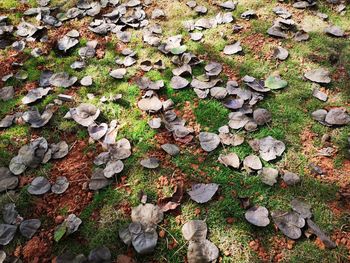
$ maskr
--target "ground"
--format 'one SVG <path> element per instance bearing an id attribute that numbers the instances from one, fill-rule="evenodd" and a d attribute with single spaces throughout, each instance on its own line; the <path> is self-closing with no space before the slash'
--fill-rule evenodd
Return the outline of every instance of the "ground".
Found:
<path id="1" fill-rule="evenodd" d="M 39 216 L 43 223 L 42 230 L 29 242 L 19 237 L 4 249 L 10 254 L 20 255 L 27 262 L 46 262 L 70 248 L 71 252 L 87 254 L 93 248 L 103 245 L 110 247 L 114 259 L 120 254 L 127 254 L 142 262 L 185 262 L 187 245 L 181 234 L 181 225 L 191 219 L 205 219 L 209 229 L 208 238 L 220 248 L 220 262 L 350 262 L 349 174 L 350 170 L 347 139 L 350 131 L 349 126 L 334 129 L 323 126 L 310 118 L 310 113 L 321 107 L 343 106 L 349 110 L 350 57 L 349 38 L 336 39 L 320 33 L 323 24 L 317 22 L 312 10 L 301 11 L 293 9 L 293 19 L 300 23 L 321 25 L 309 28 L 310 41 L 297 43 L 291 40 L 277 40 L 269 37 L 265 32 L 275 19 L 272 10 L 278 1 L 242 0 L 233 14 L 237 19 L 247 9 L 257 10 L 258 19 L 238 22 L 246 25 L 243 31 L 233 34 L 230 26 L 223 25 L 205 32 L 203 42 L 186 41 L 189 50 L 207 60 L 214 60 L 224 64 L 224 73 L 230 78 L 238 81 L 246 74 L 262 79 L 277 71 L 288 83 L 288 87 L 282 91 L 272 93 L 259 105 L 272 111 L 272 124 L 248 134 L 246 138 L 260 138 L 270 135 L 285 142 L 287 149 L 281 160 L 272 165 L 280 169 L 293 171 L 301 175 L 302 183 L 297 187 L 286 187 L 282 182 L 272 187 L 262 184 L 257 177 L 229 169 L 218 163 L 217 158 L 223 150 L 218 149 L 208 154 L 202 151 L 197 140 L 188 144 L 180 143 L 181 155 L 171 158 L 160 150 L 161 143 L 174 140 L 166 134 L 152 130 L 146 123 L 152 117 L 143 113 L 137 107 L 140 91 L 133 81 L 135 75 L 140 74 L 137 65 L 128 70 L 127 80 L 118 81 L 109 77 L 108 72 L 116 66 L 114 61 L 123 46 L 114 35 L 100 37 L 88 31 L 86 26 L 92 18 L 70 21 L 60 28 L 49 30 L 51 42 L 41 45 L 47 56 L 36 58 L 30 57 L 30 47 L 19 53 L 10 49 L 0 50 L 0 77 L 14 70 L 8 65 L 14 61 L 24 61 L 24 68 L 30 75 L 26 83 L 20 81 L 0 82 L 0 86 L 13 85 L 17 87 L 16 98 L 7 102 L 1 102 L 0 120 L 9 112 L 26 109 L 19 101 L 26 92 L 36 86 L 41 70 L 65 71 L 80 78 L 88 74 L 94 78 L 94 84 L 90 87 L 72 87 L 68 93 L 75 96 L 77 102 L 87 101 L 86 93 L 93 93 L 98 96 L 122 93 L 125 104 L 106 103 L 100 105 L 97 98 L 92 102 L 100 107 L 103 120 L 107 122 L 116 119 L 122 124 L 117 138 L 127 138 L 132 142 L 133 154 L 125 163 L 125 170 L 108 189 L 93 193 L 86 190 L 86 184 L 94 169 L 92 160 L 101 150 L 99 145 L 89 143 L 88 134 L 85 128 L 63 118 L 69 108 L 77 104 L 73 103 L 64 104 L 55 114 L 49 125 L 39 130 L 34 130 L 25 125 L 17 125 L 5 130 L 0 130 L 0 166 L 6 166 L 22 145 L 40 135 L 55 143 L 62 139 L 73 145 L 67 158 L 44 165 L 39 169 L 27 171 L 20 181 L 23 188 L 12 195 L 22 216 L 30 217 Z M 219 194 L 210 202 L 203 205 L 196 204 L 185 195 L 180 208 L 175 213 L 167 213 L 159 229 L 160 238 L 155 253 L 146 257 L 137 255 L 135 251 L 125 246 L 118 237 L 118 230 L 130 221 L 131 207 L 138 205 L 140 192 L 147 194 L 148 202 L 155 203 L 160 199 L 170 195 L 180 181 L 186 188 L 195 182 L 214 182 L 220 185 Z M 142 42 L 141 31 L 133 31 L 132 41 L 128 46 L 136 50 L 140 61 L 145 58 L 162 58 L 167 67 L 161 71 L 153 70 L 145 74 L 153 80 L 164 79 L 166 86 L 160 96 L 174 100 L 178 112 L 197 133 L 202 130 L 216 132 L 219 127 L 227 124 L 228 111 L 220 102 L 211 99 L 199 100 L 192 89 L 175 91 L 169 87 L 172 66 L 170 60 Z M 319 240 L 304 238 L 295 242 L 288 239 L 271 224 L 266 228 L 261 229 L 246 223 L 240 197 L 250 197 L 253 203 L 267 206 L 271 209 L 288 209 L 293 197 L 301 197 L 312 206 L 315 222 L 337 242 L 337 248 L 332 250 L 325 249 Z M 97 57 L 89 60 L 88 67 L 78 72 L 71 69 L 69 65 L 77 59 L 77 47 L 67 56 L 59 56 L 51 49 L 57 39 L 73 28 L 78 30 L 82 37 L 78 46 L 82 47 L 88 40 L 97 39 L 99 43 Z M 167 18 L 159 21 L 166 37 L 181 33 L 187 41 L 190 37 L 181 25 L 184 21 L 198 16 L 185 5 L 186 1 L 172 1 L 163 0 L 154 2 L 147 12 L 157 7 L 164 9 Z M 37 175 L 45 175 L 52 181 L 61 174 L 73 181 L 66 197 L 58 198 L 51 196 L 35 198 L 26 193 L 26 185 Z M 326 87 L 331 99 L 324 104 L 313 97 L 311 82 L 306 82 L 302 76 L 306 69 L 324 66 L 331 71 L 333 82 Z M 66 216 L 74 211 L 83 221 L 79 231 L 59 242 L 52 241 L 54 227 Z M 7 14 L 16 25 L 23 16 L 23 10 L 36 5 L 36 1 L 30 0 L 25 5 L 15 0 L 1 0 L 0 5 L 0 14 Z M 319 10 L 327 14 L 331 22 L 345 29 L 350 29 L 350 10 L 341 16 L 325 1 L 318 1 Z M 314 154 L 321 148 L 321 138 L 326 133 L 331 135 L 331 143 L 338 151 L 330 158 L 318 157 Z M 236 39 L 241 40 L 245 56 L 224 56 L 221 51 L 225 45 Z M 162 161 L 161 167 L 154 171 L 149 171 L 136 164 L 146 156 L 158 156 Z M 290 57 L 285 62 L 277 62 L 272 56 L 273 47 L 281 41 L 289 49 Z M 224 150 L 235 152 L 242 158 L 250 154 L 252 150 L 246 141 L 243 145 Z M 315 176 L 308 167 L 311 161 L 327 171 L 324 177 Z M 53 100 L 62 90 L 56 90 L 39 103 L 40 109 Z M 209 1 L 197 0 L 209 8 L 208 17 L 218 12 L 218 8 Z M 74 1 L 51 0 L 52 4 L 64 4 L 63 9 L 74 5 Z M 204 66 L 197 66 L 195 75 L 200 75 Z M 1 203 L 8 202 L 8 196 L 2 196 Z"/>

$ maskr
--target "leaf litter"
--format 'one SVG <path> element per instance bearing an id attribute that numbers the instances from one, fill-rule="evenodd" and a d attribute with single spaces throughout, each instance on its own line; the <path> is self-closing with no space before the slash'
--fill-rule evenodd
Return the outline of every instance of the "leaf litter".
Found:
<path id="1" fill-rule="evenodd" d="M 233 80 L 226 81 L 222 78 L 224 65 L 216 61 L 201 59 L 190 52 L 182 35 L 164 36 L 161 24 L 148 25 L 148 14 L 145 10 L 150 3 L 131 0 L 122 4 L 114 0 L 104 0 L 100 2 L 80 1 L 66 11 L 53 16 L 54 9 L 46 8 L 50 1 L 40 1 L 38 8 L 30 8 L 24 12 L 24 16 L 37 15 L 36 19 L 45 26 L 38 26 L 22 20 L 16 28 L 16 35 L 24 40 L 13 44 L 14 49 L 20 51 L 26 46 L 26 42 L 48 42 L 47 26 L 59 27 L 69 20 L 88 16 L 92 17 L 87 29 L 94 34 L 105 35 L 112 33 L 126 45 L 131 42 L 134 32 L 139 29 L 145 43 L 154 46 L 176 66 L 169 86 L 179 93 L 184 88 L 193 89 L 199 99 L 211 98 L 217 100 L 230 111 L 226 128 L 219 129 L 219 134 L 191 128 L 162 93 L 168 84 L 163 80 L 152 80 L 146 77 L 139 77 L 134 83 L 140 88 L 141 96 L 137 103 L 138 108 L 148 114 L 156 115 L 148 123 L 151 128 L 160 130 L 164 128 L 181 147 L 198 139 L 201 149 L 210 154 L 221 146 L 235 147 L 244 143 L 246 134 L 257 130 L 273 121 L 269 109 L 259 108 L 255 105 L 270 94 L 288 87 L 288 83 L 280 76 L 275 74 L 261 78 L 246 76 L 242 78 L 240 84 Z M 28 169 L 35 169 L 51 160 L 65 158 L 53 164 L 63 168 L 53 168 L 53 173 L 47 178 L 40 176 L 33 179 L 28 187 L 28 193 L 42 196 L 34 211 L 39 214 L 40 209 L 46 209 L 50 217 L 56 217 L 63 204 L 69 204 L 69 215 L 57 227 L 53 238 L 57 241 L 78 230 L 82 222 L 75 214 L 90 202 L 93 194 L 86 189 L 97 191 L 110 185 L 124 169 L 123 160 L 131 156 L 131 144 L 125 137 L 116 141 L 119 124 L 117 119 L 108 124 L 103 122 L 105 117 L 104 106 L 84 102 L 79 105 L 71 104 L 65 119 L 71 119 L 86 128 L 90 138 L 105 149 L 93 162 L 103 168 L 92 169 L 92 158 L 84 156 L 75 149 L 72 154 L 66 141 L 50 144 L 42 137 L 33 140 L 18 151 L 18 155 L 12 158 L 8 168 L 2 167 L 0 171 L 3 191 L 16 189 L 20 177 Z M 178 209 L 183 199 L 183 185 L 177 185 L 171 197 L 158 199 L 158 206 L 146 203 L 133 208 L 131 215 L 132 223 L 118 233 L 125 244 L 132 245 L 139 254 L 153 253 L 158 241 L 157 225 L 163 220 L 163 212 Z M 256 205 L 246 210 L 245 219 L 254 225 L 263 227 L 270 223 L 269 214 L 280 230 L 289 238 L 299 239 L 306 223 L 311 233 L 317 236 L 329 248 L 334 248 L 335 244 L 312 220 L 311 206 L 295 198 L 291 203 L 292 211 L 287 212 L 275 211 L 269 212 L 266 207 Z M 256 171 L 263 183 L 271 186 L 276 185 L 280 171 L 265 165 L 281 157 L 287 148 L 282 141 L 267 136 L 249 144 L 259 155 L 252 154 L 240 157 L 234 152 L 219 154 L 218 162 L 235 169 L 240 169 L 242 157 L 243 168 L 249 172 Z M 202 41 L 207 29 L 234 22 L 231 12 L 237 7 L 237 2 L 228 1 L 217 4 L 224 12 L 212 17 L 203 16 L 209 11 L 207 7 L 190 0 L 186 5 L 199 15 L 194 21 L 185 21 L 184 26 L 193 41 Z M 183 230 L 184 238 L 190 241 L 187 256 L 188 262 L 210 262 L 216 260 L 220 254 L 218 248 L 206 238 L 208 230 L 205 221 L 195 220 L 185 224 Z M 52 89 L 64 88 L 70 91 L 78 84 L 77 77 L 66 72 L 43 71 L 40 77 L 40 87 L 30 90 L 22 99 L 23 104 L 34 104 L 44 100 Z M 297 42 L 307 41 L 311 36 L 291 18 L 295 13 L 282 7 L 276 7 L 272 10 L 278 17 L 267 33 L 273 37 L 292 39 Z M 33 106 L 24 112 L 10 113 L 1 120 L 0 128 L 7 128 L 16 123 L 21 119 L 30 124 L 33 129 L 48 125 L 55 111 L 50 104 L 46 103 L 44 112 Z M 137 52 L 125 47 L 116 61 L 120 68 L 110 71 L 110 76 L 120 81 L 126 80 L 130 73 L 124 67 L 140 66 L 143 71 L 149 71 L 153 68 L 162 71 L 166 66 L 162 60 L 138 62 Z M 329 127 L 347 125 L 350 121 L 349 115 L 344 108 L 324 108 L 311 113 L 312 118 Z M 195 183 L 188 192 L 191 199 L 198 203 L 210 202 L 220 186 L 214 183 Z M 82 69 L 89 63 L 88 58 L 95 58 L 99 41 L 93 39 L 77 50 L 81 60 L 71 64 L 71 69 Z M 57 40 L 57 49 L 67 54 L 78 45 L 81 33 L 76 30 L 63 32 Z M 306 80 L 325 85 L 333 82 L 329 70 L 324 68 L 305 70 L 304 75 Z M 30 239 L 41 225 L 37 219 L 25 219 L 20 225 L 20 232 Z M 111 253 L 107 247 L 100 247 L 89 251 L 88 260 L 111 260 Z M 244 55 L 240 39 L 228 42 L 223 50 L 224 55 L 238 54 Z M 12 34 L 15 30 L 7 24 L 9 20 L 5 16 L 1 21 L 0 44 L 12 45 L 11 41 L 4 41 L 4 37 Z M 296 186 L 302 180 L 298 174 L 283 170 L 282 179 L 287 186 Z M 10 224 L 2 224 L 2 242 L 8 244 L 14 236 L 16 228 Z M 140 161 L 140 165 L 150 169 L 158 168 L 165 160 L 161 158 L 149 157 Z M 18 62 L 19 69 L 3 78 L 5 82 L 13 76 L 19 81 L 26 81 L 29 75 Z M 169 155 L 178 158 L 180 146 L 170 143 L 164 143 L 159 146 Z M 290 54 L 286 48 L 276 45 L 272 56 L 281 61 L 286 60 Z M 7 101 L 18 95 L 13 87 L 8 86 L 0 90 L 1 100 Z M 345 33 L 340 27 L 329 24 L 324 33 L 334 37 L 343 37 Z M 289 7 L 302 10 L 315 6 L 317 1 L 297 1 Z M 154 8 L 149 18 L 153 20 L 163 20 L 168 18 L 165 10 Z M 261 19 L 258 11 L 246 9 L 240 16 L 243 20 Z M 94 86 L 94 77 L 87 75 L 80 80 L 80 84 L 85 87 Z M 312 95 L 322 101 L 327 101 L 327 94 L 315 88 Z M 205 71 L 203 75 L 193 75 L 193 67 L 202 62 Z M 42 236 L 34 238 L 27 243 L 32 245 L 43 243 Z M 76 191 L 82 199 L 73 201 L 72 195 Z M 25 258 L 30 259 L 32 253 L 24 248 Z M 101 12 L 106 6 L 110 6 L 109 13 Z M 86 258 L 83 254 L 66 258 Z M 46 242 L 43 250 L 46 254 L 49 250 Z M 86 142 L 78 141 L 80 147 L 86 146 Z M 78 170 L 72 173 L 73 168 Z"/>

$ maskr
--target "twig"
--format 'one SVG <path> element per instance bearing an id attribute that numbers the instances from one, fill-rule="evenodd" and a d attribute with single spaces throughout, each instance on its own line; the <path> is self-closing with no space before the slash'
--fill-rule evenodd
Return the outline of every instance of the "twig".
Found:
<path id="1" fill-rule="evenodd" d="M 343 229 L 349 228 L 349 225 L 347 224 L 343 224 L 342 226 L 341 224 L 340 230 L 343 231 L 347 231 Z"/>
<path id="2" fill-rule="evenodd" d="M 266 125 L 271 132 L 272 129 L 268 122 L 266 122 Z"/>
<path id="3" fill-rule="evenodd" d="M 71 151 L 73 147 L 74 147 L 77 142 L 78 141 L 74 141 L 70 148 L 69 147 L 69 151 Z"/>
<path id="4" fill-rule="evenodd" d="M 177 244 L 179 243 L 175 237 L 166 229 L 160 225 L 156 225 L 166 232 L 174 239 Z"/>
<path id="5" fill-rule="evenodd" d="M 77 179 L 79 180 L 74 180 L 70 181 L 70 183 L 74 183 L 79 182 L 86 181 L 86 179 Z M 87 178 L 89 179 L 88 176 Z"/>
<path id="6" fill-rule="evenodd" d="M 186 241 L 179 249 L 175 251 L 176 252 L 172 255 L 171 259 L 173 257 L 181 250 L 188 244 L 188 241 Z"/>
<path id="7" fill-rule="evenodd" d="M 10 200 L 14 203 L 15 203 L 14 199 L 12 199 L 12 198 L 9 194 L 6 188 L 6 194 Z"/>
<path id="8" fill-rule="evenodd" d="M 281 215 L 276 215 L 273 217 L 277 218 L 282 217 L 288 214 L 290 212 L 284 212 L 286 213 L 282 213 Z"/>

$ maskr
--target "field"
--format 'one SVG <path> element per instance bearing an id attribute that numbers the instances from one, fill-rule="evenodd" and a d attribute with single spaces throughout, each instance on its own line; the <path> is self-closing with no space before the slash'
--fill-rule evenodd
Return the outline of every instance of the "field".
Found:
<path id="1" fill-rule="evenodd" d="M 102 8 L 100 14 L 93 16 L 82 16 L 66 20 L 59 26 L 47 26 L 48 42 L 28 41 L 23 49 L 16 50 L 9 45 L 0 50 L 0 79 L 9 74 L 15 75 L 4 81 L 0 81 L 0 88 L 13 86 L 16 94 L 9 100 L 0 100 L 0 120 L 11 114 L 28 111 L 34 105 L 42 113 L 48 104 L 53 103 L 54 113 L 48 123 L 39 128 L 34 128 L 23 120 L 0 130 L 0 167 L 7 167 L 20 148 L 37 138 L 43 137 L 50 143 L 67 142 L 70 150 L 65 157 L 27 169 L 18 176 L 18 187 L 1 192 L 0 205 L 15 203 L 18 213 L 25 219 L 39 219 L 42 225 L 30 239 L 21 236 L 18 230 L 11 242 L 2 248 L 9 258 L 19 258 L 24 262 L 50 262 L 67 251 L 88 256 L 91 250 L 103 246 L 109 247 L 112 259 L 104 262 L 187 262 L 188 243 L 181 232 L 182 226 L 190 220 L 205 220 L 208 228 L 207 238 L 219 249 L 218 262 L 350 262 L 350 190 L 349 124 L 327 126 L 313 119 L 311 114 L 316 110 L 341 108 L 349 112 L 350 78 L 350 16 L 349 5 L 344 3 L 346 10 L 338 13 L 339 5 L 317 0 L 317 5 L 302 9 L 293 8 L 293 1 L 240 0 L 234 10 L 224 9 L 212 1 L 197 0 L 197 6 L 205 6 L 208 12 L 201 14 L 187 5 L 186 1 L 154 0 L 148 5 L 141 5 L 150 26 L 159 24 L 163 33 L 155 35 L 164 43 L 172 36 L 181 35 L 181 47 L 175 46 L 167 55 L 145 41 L 145 29 L 128 25 L 122 32 L 130 32 L 130 40 L 123 42 L 117 33 L 96 34 L 89 29 L 90 22 L 114 10 L 112 5 Z M 269 76 L 279 76 L 288 83 L 286 87 L 270 90 L 253 108 L 265 108 L 271 113 L 271 121 L 250 131 L 241 128 L 229 131 L 244 138 L 244 142 L 236 146 L 221 144 L 212 151 L 204 151 L 198 138 L 201 132 L 220 134 L 218 128 L 228 124 L 231 110 L 224 106 L 225 99 L 210 97 L 199 99 L 191 84 L 179 90 L 173 88 L 174 57 L 181 57 L 185 45 L 186 51 L 194 54 L 201 62 L 192 66 L 192 73 L 183 78 L 189 81 L 209 73 L 205 66 L 213 60 L 223 67 L 217 77 L 222 81 L 218 86 L 225 87 L 228 80 L 236 80 L 241 88 L 247 87 L 242 79 L 246 74 L 265 81 Z M 107 150 L 101 140 L 91 139 L 87 128 L 71 119 L 64 118 L 67 112 L 83 103 L 93 104 L 101 111 L 95 123 L 105 123 L 110 126 L 111 121 L 117 121 L 113 143 L 125 138 L 131 143 L 131 156 L 123 160 L 123 171 L 114 173 L 107 186 L 96 191 L 89 189 L 90 178 L 99 167 L 93 163 L 97 155 Z M 183 191 L 175 209 L 164 212 L 164 218 L 156 226 L 158 241 L 153 253 L 141 255 L 132 247 L 124 244 L 117 233 L 131 221 L 131 210 L 143 202 L 159 205 L 173 195 L 176 190 Z M 289 186 L 280 176 L 273 186 L 264 184 L 256 171 L 228 167 L 217 161 L 221 154 L 235 153 L 242 162 L 247 155 L 256 154 L 249 143 L 253 139 L 259 140 L 271 136 L 285 144 L 285 151 L 273 161 L 261 160 L 264 167 L 276 168 L 282 174 L 290 171 L 300 176 L 300 182 Z M 308 236 L 306 225 L 301 237 L 294 241 L 282 234 L 271 217 L 271 210 L 290 211 L 293 198 L 299 198 L 311 206 L 312 219 L 337 246 L 333 249 L 326 248 L 322 241 L 314 235 Z M 161 102 L 171 99 L 174 103 L 174 113 L 186 122 L 185 126 L 192 132 L 180 139 L 165 127 L 154 129 L 147 123 L 154 118 L 166 118 L 164 111 L 148 112 L 141 109 L 139 103 L 146 91 L 138 81 L 140 77 L 147 77 L 154 83 L 162 79 L 165 85 L 154 92 Z M 39 87 L 39 81 L 43 70 L 66 73 L 79 79 L 71 87 L 53 86 L 47 95 L 31 104 L 23 104 L 22 99 L 29 91 Z M 296 41 L 289 30 L 287 38 L 275 38 L 266 33 L 278 17 L 273 10 L 276 6 L 283 7 L 291 13 L 298 30 L 303 29 L 310 37 L 305 41 Z M 22 19 L 35 25 L 46 25 L 41 20 L 23 13 L 30 8 L 39 6 L 37 1 L 0 0 L 0 15 L 6 15 L 9 22 L 16 27 Z M 214 17 L 220 13 L 232 13 L 233 21 L 206 29 L 193 31 L 203 33 L 202 40 L 193 41 L 184 25 L 186 21 Z M 58 176 L 65 176 L 69 182 L 69 188 L 62 195 L 50 192 L 40 195 L 29 194 L 28 189 L 33 179 L 41 175 L 53 185 Z M 269 209 L 271 222 L 267 227 L 253 226 L 245 218 L 247 199 L 250 204 Z M 214 183 L 219 185 L 218 191 L 208 202 L 201 204 L 191 199 L 188 193 L 192 185 Z M 329 96 L 326 102 L 312 96 L 316 83 L 304 77 L 305 72 L 319 68 L 327 69 L 331 82 L 318 85 L 318 89 Z M 77 231 L 56 240 L 58 227 L 71 214 L 78 216 L 82 222 Z M 71 64 L 81 58 L 80 50 L 92 40 L 97 40 L 94 56 L 83 59 L 87 65 L 80 70 L 72 69 Z M 57 50 L 57 43 L 73 28 L 79 32 L 78 43 L 65 52 Z M 122 53 L 127 47 L 136 53 L 134 64 L 128 66 L 118 65 L 115 58 L 124 59 Z M 77 5 L 76 1 L 51 0 L 49 7 L 58 6 L 61 13 Z M 156 157 L 160 167 L 148 170 L 139 163 L 148 157 Z M 224 54 L 224 47 L 239 41 L 243 51 L 230 55 Z M 335 37 L 323 31 L 332 24 L 344 30 L 344 37 Z M 181 152 L 174 156 L 167 154 L 160 146 L 167 143 L 177 145 Z M 275 58 L 274 50 L 279 45 L 288 50 L 289 56 L 283 61 Z M 126 68 L 126 74 L 117 79 L 109 75 L 116 68 Z M 148 71 L 140 70 L 144 60 L 151 60 L 153 67 Z M 79 80 L 88 75 L 93 80 L 91 85 L 81 85 Z M 251 18 L 244 20 L 241 16 L 247 9 L 256 11 Z M 73 100 L 57 102 L 58 94 L 71 95 Z M 318 153 L 326 147 L 333 148 L 327 157 Z M 151 18 L 157 9 L 163 10 L 165 16 Z M 41 56 L 32 56 L 33 48 L 41 48 Z M 15 74 L 21 70 L 28 76 L 22 79 Z M 130 261 L 122 261 L 119 255 L 128 255 Z M 233 31 L 233 25 L 242 25 L 242 30 Z M 318 13 L 327 14 L 328 19 L 322 19 Z M 165 66 L 153 65 L 160 59 Z M 119 93 L 123 98 L 109 99 Z M 16 36 L 13 41 L 27 38 Z M 126 12 L 131 12 L 134 7 L 128 7 Z M 14 62 L 24 64 L 17 67 Z"/>

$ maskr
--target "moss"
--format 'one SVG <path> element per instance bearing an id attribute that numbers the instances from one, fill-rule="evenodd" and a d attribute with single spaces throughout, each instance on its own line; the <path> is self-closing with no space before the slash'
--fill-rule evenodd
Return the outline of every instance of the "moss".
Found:
<path id="1" fill-rule="evenodd" d="M 302 244 L 296 244 L 293 250 L 289 251 L 287 255 L 282 262 L 288 262 L 292 263 L 303 262 L 316 262 L 318 261 L 327 263 L 336 262 L 347 262 L 347 254 L 344 248 L 342 247 L 338 250 L 321 250 L 317 247 L 315 243 L 310 241 L 307 241 Z"/>
<path id="2" fill-rule="evenodd" d="M 19 4 L 19 2 L 11 0 L 4 0 L 0 2 L 0 8 L 7 9 L 16 8 Z"/>
<path id="3" fill-rule="evenodd" d="M 0 139 L 1 143 L 0 145 L 4 145 L 4 147 L 11 145 L 17 147 L 17 145 L 20 143 L 15 139 L 21 139 L 26 138 L 29 134 L 29 130 L 28 126 L 23 126 L 15 125 L 3 131 L 0 135 Z"/>
<path id="4" fill-rule="evenodd" d="M 227 124 L 228 120 L 229 110 L 225 108 L 222 104 L 216 100 L 200 100 L 197 107 L 194 110 L 197 122 L 201 125 L 202 130 L 204 130 L 212 132 L 217 132 L 218 128 L 222 126 Z"/>
<path id="5" fill-rule="evenodd" d="M 87 130 L 85 129 L 80 129 L 79 131 L 78 129 L 77 135 L 77 139 L 82 140 L 83 140 L 89 136 Z"/>

